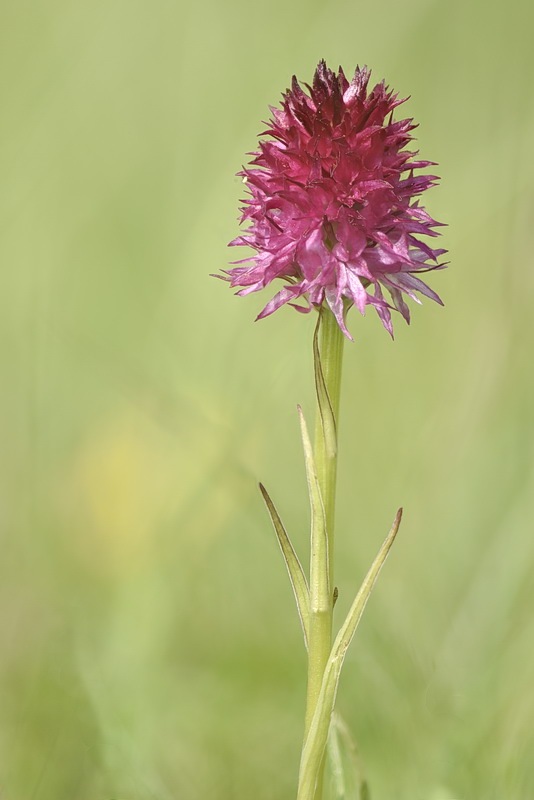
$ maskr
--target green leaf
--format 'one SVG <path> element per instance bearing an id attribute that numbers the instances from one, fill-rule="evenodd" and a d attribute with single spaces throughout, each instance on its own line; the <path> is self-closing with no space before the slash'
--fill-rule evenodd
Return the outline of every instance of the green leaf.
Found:
<path id="1" fill-rule="evenodd" d="M 402 516 L 402 509 L 399 509 L 392 527 L 367 574 L 346 618 L 334 642 L 330 656 L 326 666 L 317 705 L 303 750 L 301 762 L 297 800 L 312 800 L 319 771 L 326 745 L 337 693 L 341 671 L 346 653 L 358 625 L 371 592 L 397 534 Z"/>
<path id="2" fill-rule="evenodd" d="M 319 331 L 321 320 L 321 315 L 320 315 L 315 329 L 313 341 L 314 367 L 316 391 L 321 424 L 325 445 L 325 450 L 329 458 L 334 458 L 337 451 L 337 435 L 335 417 L 330 397 L 326 385 L 321 361 L 319 343 Z"/>
<path id="3" fill-rule="evenodd" d="M 365 780 L 362 762 L 356 743 L 350 732 L 348 725 L 339 712 L 334 711 L 332 715 L 327 744 L 330 768 L 333 780 L 333 788 L 335 800 L 369 800 L 369 794 L 368 785 Z"/>
<path id="4" fill-rule="evenodd" d="M 320 489 L 310 438 L 304 416 L 301 407 L 297 406 L 299 415 L 307 478 L 311 512 L 311 548 L 310 571 L 310 614 L 329 609 L 332 601 L 330 596 L 328 542 L 325 511 Z"/>
<path id="5" fill-rule="evenodd" d="M 335 800 L 347 800 L 347 787 L 345 777 L 345 770 L 342 757 L 338 727 L 334 723 L 335 719 L 335 715 L 333 715 L 327 742 L 328 753 L 330 769 L 332 777 L 333 793 Z"/>
<path id="6" fill-rule="evenodd" d="M 292 587 L 303 632 L 306 648 L 308 647 L 309 633 L 309 590 L 306 578 L 300 562 L 279 515 L 265 487 L 260 482 L 259 487 L 272 522 L 287 569 Z"/>

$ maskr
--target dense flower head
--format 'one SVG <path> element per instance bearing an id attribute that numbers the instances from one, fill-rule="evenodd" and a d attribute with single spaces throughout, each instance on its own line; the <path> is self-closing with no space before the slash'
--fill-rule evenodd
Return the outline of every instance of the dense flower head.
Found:
<path id="1" fill-rule="evenodd" d="M 312 85 L 303 89 L 295 77 L 279 108 L 271 108 L 272 116 L 248 167 L 240 171 L 250 195 L 243 203 L 241 222 L 249 225 L 243 234 L 229 244 L 249 247 L 255 252 L 225 271 L 225 277 L 241 296 L 263 289 L 277 278 L 285 283 L 257 317 L 265 317 L 287 302 L 304 313 L 325 303 L 333 312 L 341 329 L 350 338 L 345 322 L 346 311 L 353 304 L 363 314 L 367 305 L 373 305 L 386 329 L 393 334 L 391 311 L 396 309 L 408 323 L 411 316 L 404 296 L 419 302 L 418 295 L 424 295 L 441 304 L 440 298 L 418 275 L 444 266 L 438 259 L 446 250 L 433 248 L 420 237 L 436 237 L 438 224 L 419 203 L 419 196 L 438 181 L 435 175 L 414 173 L 435 163 L 418 159 L 418 152 L 407 149 L 415 126 L 412 119 L 393 120 L 393 111 L 404 102 L 382 82 L 369 89 L 370 70 L 358 67 L 350 83 L 340 67 L 336 75 L 322 60 L 316 69 Z"/>

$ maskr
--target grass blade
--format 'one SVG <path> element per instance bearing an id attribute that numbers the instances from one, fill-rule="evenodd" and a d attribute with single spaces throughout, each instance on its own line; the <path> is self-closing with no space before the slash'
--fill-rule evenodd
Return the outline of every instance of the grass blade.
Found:
<path id="1" fill-rule="evenodd" d="M 358 749 L 347 724 L 338 711 L 333 711 L 329 730 L 327 747 L 334 787 L 335 800 L 369 800 L 369 792 L 368 785 L 365 779 L 363 765 Z"/>
<path id="2" fill-rule="evenodd" d="M 329 571 L 328 540 L 326 526 L 326 517 L 318 479 L 317 472 L 310 439 L 307 427 L 301 407 L 297 406 L 299 415 L 307 478 L 311 513 L 311 548 L 310 571 L 310 613 L 329 609 L 331 603 L 329 583 Z"/>
<path id="3" fill-rule="evenodd" d="M 286 566 L 295 598 L 306 647 L 308 647 L 309 633 L 309 590 L 306 578 L 300 562 L 279 515 L 265 487 L 260 482 L 259 487 L 272 522 Z"/>

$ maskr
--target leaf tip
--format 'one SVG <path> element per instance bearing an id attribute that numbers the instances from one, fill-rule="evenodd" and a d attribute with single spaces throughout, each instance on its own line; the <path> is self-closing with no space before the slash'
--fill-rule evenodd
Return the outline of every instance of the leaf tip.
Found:
<path id="1" fill-rule="evenodd" d="M 263 500 L 269 510 L 272 503 L 270 496 L 268 492 L 262 482 L 258 482 L 258 487 L 262 496 Z"/>
<path id="2" fill-rule="evenodd" d="M 396 538 L 401 522 L 403 515 L 403 507 L 400 507 L 397 511 L 393 524 L 390 531 L 389 537 L 392 543 L 395 538 Z"/>
<path id="3" fill-rule="evenodd" d="M 305 416 L 303 410 L 300 404 L 297 404 L 297 411 L 301 428 L 301 429 L 306 428 L 307 431 Z"/>

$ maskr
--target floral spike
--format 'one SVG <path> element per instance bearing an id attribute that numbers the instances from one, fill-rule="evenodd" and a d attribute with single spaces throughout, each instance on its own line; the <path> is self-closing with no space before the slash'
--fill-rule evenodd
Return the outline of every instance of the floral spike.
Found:
<path id="1" fill-rule="evenodd" d="M 272 522 L 287 569 L 294 594 L 305 642 L 306 649 L 308 648 L 309 634 L 309 590 L 306 578 L 298 557 L 279 515 L 265 487 L 260 482 L 259 487 Z"/>
<path id="2" fill-rule="evenodd" d="M 350 83 L 341 68 L 336 74 L 320 61 L 311 86 L 304 90 L 295 77 L 279 108 L 275 108 L 249 165 L 239 173 L 244 179 L 250 196 L 243 201 L 241 221 L 249 227 L 229 244 L 249 247 L 255 252 L 225 272 L 223 277 L 243 295 L 261 290 L 279 278 L 285 283 L 259 314 L 261 319 L 287 303 L 304 312 L 327 305 L 335 316 L 341 330 L 351 339 L 345 320 L 347 308 L 354 305 L 362 315 L 369 304 L 375 308 L 385 328 L 393 335 L 391 311 L 396 309 L 408 323 L 411 317 L 404 296 L 417 301 L 420 293 L 441 304 L 440 297 L 415 275 L 444 267 L 439 258 L 447 251 L 433 248 L 419 237 L 437 237 L 439 224 L 419 204 L 419 197 L 439 180 L 432 174 L 414 174 L 414 170 L 427 170 L 434 162 L 419 159 L 416 151 L 407 149 L 416 125 L 411 118 L 395 120 L 392 112 L 408 98 L 401 99 L 382 81 L 369 90 L 370 70 L 358 67 Z M 386 289 L 391 301 L 384 299 L 382 289 Z"/>

